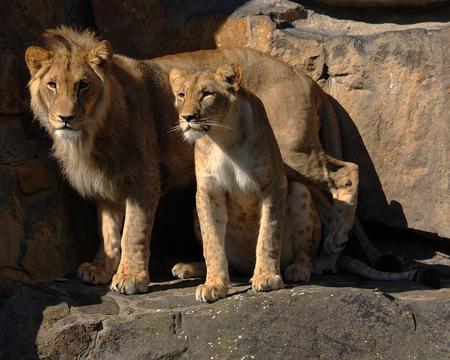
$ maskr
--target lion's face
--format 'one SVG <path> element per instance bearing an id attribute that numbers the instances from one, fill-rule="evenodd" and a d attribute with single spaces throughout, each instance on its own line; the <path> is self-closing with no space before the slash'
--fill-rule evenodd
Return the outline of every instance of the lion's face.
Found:
<path id="1" fill-rule="evenodd" d="M 231 65 L 226 65 L 219 68 L 214 72 L 201 72 L 187 75 L 181 70 L 175 69 L 170 72 L 170 81 L 176 100 L 176 105 L 179 111 L 179 125 L 177 128 L 182 131 L 184 138 L 191 143 L 200 138 L 214 128 L 227 127 L 223 123 L 232 104 L 235 99 L 235 95 L 238 90 L 241 77 L 241 71 L 239 67 Z"/>
<path id="2" fill-rule="evenodd" d="M 84 49 L 51 51 L 38 47 L 28 47 L 25 57 L 32 77 L 29 84 L 32 100 L 32 107 L 35 114 L 43 126 L 47 129 L 50 134 L 59 139 L 78 139 L 84 131 L 88 132 L 93 120 L 97 104 L 103 90 L 103 80 L 108 63 L 111 57 L 110 45 L 106 42 L 101 42 L 88 51 Z"/>

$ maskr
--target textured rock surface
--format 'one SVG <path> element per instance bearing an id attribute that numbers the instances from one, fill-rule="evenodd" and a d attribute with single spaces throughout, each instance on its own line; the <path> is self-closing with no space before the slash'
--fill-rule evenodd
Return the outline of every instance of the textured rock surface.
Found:
<path id="1" fill-rule="evenodd" d="M 365 10 L 344 10 L 336 20 L 328 8 L 320 9 L 326 13 L 318 13 L 308 10 L 304 19 L 301 15 L 293 21 L 278 23 L 273 20 L 274 16 L 252 15 L 230 19 L 215 35 L 219 46 L 229 47 L 236 43 L 256 48 L 280 58 L 299 71 L 305 71 L 323 87 L 335 100 L 335 105 L 340 117 L 345 158 L 358 164 L 361 176 L 359 210 L 363 219 L 395 226 L 406 227 L 450 237 L 448 171 L 449 116 L 450 86 L 447 74 L 450 69 L 448 50 L 450 43 L 449 6 L 444 9 L 403 15 L 399 12 L 384 13 L 375 10 L 368 17 Z"/>
<path id="2" fill-rule="evenodd" d="M 62 23 L 83 26 L 89 25 L 91 17 L 85 2 L 67 0 L 19 1 L 4 0 L 0 4 L 2 19 L 0 26 L 0 234 L 0 293 L 9 292 L 17 285 L 17 280 L 21 281 L 53 279 L 75 268 L 81 260 L 92 254 L 92 246 L 96 237 L 93 215 L 59 178 L 57 167 L 48 157 L 48 141 L 38 128 L 36 123 L 32 123 L 26 86 L 29 76 L 25 65 L 23 56 L 26 46 L 36 41 L 46 28 L 54 27 Z"/>
<path id="3" fill-rule="evenodd" d="M 450 289 L 430 290 L 407 282 L 383 283 L 356 282 L 353 278 L 341 277 L 337 280 L 326 277 L 313 285 L 290 288 L 270 293 L 253 293 L 247 285 L 234 286 L 232 296 L 213 304 L 200 304 L 193 299 L 196 281 L 153 283 L 148 294 L 129 296 L 108 292 L 106 288 L 85 286 L 73 281 L 23 288 L 0 307 L 0 322 L 7 325 L 0 328 L 0 358 L 91 359 L 316 359 L 447 359 L 450 348 Z"/>

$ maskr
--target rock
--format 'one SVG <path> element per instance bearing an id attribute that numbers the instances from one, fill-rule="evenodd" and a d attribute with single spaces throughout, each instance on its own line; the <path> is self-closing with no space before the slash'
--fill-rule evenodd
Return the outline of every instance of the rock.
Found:
<path id="1" fill-rule="evenodd" d="M 391 24 L 377 24 L 382 18 L 370 23 L 332 18 L 332 14 L 317 14 L 308 9 L 308 18 L 294 21 L 291 28 L 281 29 L 267 16 L 249 14 L 245 17 L 228 20 L 215 35 L 219 46 L 226 47 L 236 44 L 252 47 L 269 53 L 292 65 L 295 70 L 307 73 L 321 85 L 334 99 L 334 103 L 340 119 L 345 159 L 358 164 L 360 169 L 359 212 L 364 220 L 400 227 L 407 227 L 445 237 L 450 237 L 450 225 L 446 218 L 449 212 L 447 168 L 449 84 L 444 74 L 449 70 L 447 50 L 450 44 L 450 22 L 427 22 L 429 15 L 424 14 L 421 22 L 401 25 Z M 376 12 L 373 19 L 384 16 Z"/>
<path id="2" fill-rule="evenodd" d="M 34 151 L 31 145 L 26 138 L 19 117 L 12 115 L 14 116 L 4 116 L 0 118 L 0 164 L 2 164 L 20 160 L 29 159 L 35 156 Z"/>
<path id="3" fill-rule="evenodd" d="M 324 359 L 349 358 L 367 359 L 376 358 L 399 359 L 418 358 L 444 360 L 448 357 L 450 336 L 449 327 L 450 289 L 432 290 L 414 286 L 408 282 L 380 283 L 356 282 L 354 277 L 341 276 L 337 278 L 325 277 L 311 285 L 299 286 L 268 293 L 255 293 L 246 285 L 234 285 L 230 296 L 213 304 L 200 304 L 194 298 L 196 280 L 151 283 L 149 294 L 129 296 L 108 292 L 106 287 L 85 286 L 73 280 L 45 285 L 27 286 L 16 292 L 0 309 L 0 321 L 10 326 L 0 328 L 1 358 L 27 358 L 33 356 L 48 359 L 72 359 L 76 358 L 99 359 L 202 359 L 219 358 Z"/>
<path id="4" fill-rule="evenodd" d="M 29 160 L 29 161 L 11 164 L 13 169 L 15 172 L 21 191 L 25 194 L 30 194 L 51 189 L 57 185 L 57 169 L 54 163 L 50 161 L 42 159 Z"/>
<path id="5" fill-rule="evenodd" d="M 203 48 L 210 49 L 215 47 L 213 35 L 215 30 L 219 24 L 225 21 L 226 17 L 220 14 L 220 10 L 213 12 L 217 15 L 209 15 L 207 10 L 216 8 L 205 3 L 201 6 L 184 6 L 180 3 L 172 5 L 168 2 L 164 3 L 157 0 L 143 2 L 136 0 L 110 1 L 106 7 L 103 1 L 93 0 L 92 4 L 97 27 L 105 38 L 109 39 L 114 50 L 138 58 L 148 58 L 177 52 L 194 50 Z M 226 7 L 225 2 L 221 5 L 220 2 L 213 5 Z M 198 11 L 194 15 L 192 7 Z M 129 34 L 137 34 L 130 38 Z"/>
<path id="6" fill-rule="evenodd" d="M 447 1 L 443 0 L 315 0 L 319 3 L 322 3 L 328 5 L 341 7 L 360 7 L 364 8 L 369 7 L 385 7 L 389 8 L 394 7 L 423 7 L 442 6 L 447 4 Z"/>
<path id="7" fill-rule="evenodd" d="M 47 29 L 63 24 L 84 27 L 93 25 L 92 13 L 88 2 L 72 0 L 57 1 L 51 0 L 36 1 L 30 0 L 17 1 L 6 0 L 0 2 L 0 11 L 2 18 L 0 29 L 0 226 L 0 294 L 8 294 L 25 281 L 52 279 L 59 277 L 68 271 L 73 271 L 78 265 L 80 260 L 92 257 L 97 238 L 95 222 L 95 215 L 89 205 L 81 205 L 80 199 L 71 192 L 66 184 L 58 179 L 58 170 L 54 163 L 48 160 L 49 146 L 48 140 L 38 129 L 36 123 L 32 123 L 32 116 L 29 112 L 29 95 L 26 87 L 29 79 L 29 74 L 24 61 L 24 51 L 29 44 L 39 44 L 40 35 Z"/>
<path id="8" fill-rule="evenodd" d="M 59 277 L 65 273 L 76 269 L 81 260 L 91 257 L 96 243 L 96 237 L 95 212 L 90 211 L 86 212 L 86 207 L 82 210 L 80 199 L 73 194 L 70 190 L 57 179 L 55 165 L 51 160 L 37 159 L 21 162 L 17 162 L 12 165 L 0 165 L 0 222 L 2 226 L 0 233 L 0 277 L 10 282 L 0 284 L 0 293 L 11 286 L 10 281 L 37 280 L 49 280 Z"/>

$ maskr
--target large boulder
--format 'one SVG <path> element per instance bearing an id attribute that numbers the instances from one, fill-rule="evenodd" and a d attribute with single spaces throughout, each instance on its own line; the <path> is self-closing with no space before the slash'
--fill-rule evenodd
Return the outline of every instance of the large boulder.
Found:
<path id="1" fill-rule="evenodd" d="M 402 23 L 402 13 L 394 12 L 387 15 L 375 11 L 371 23 L 354 20 L 334 19 L 332 13 L 320 14 L 307 10 L 307 17 L 281 22 L 274 21 L 274 15 L 249 14 L 245 17 L 232 17 L 214 35 L 219 46 L 226 47 L 238 44 L 255 48 L 269 53 L 292 65 L 298 71 L 305 72 L 318 82 L 332 98 L 341 123 L 344 158 L 358 164 L 360 169 L 359 213 L 365 220 L 437 234 L 443 237 L 450 237 L 448 185 L 448 135 L 450 88 L 447 74 L 449 70 L 448 51 L 450 44 L 450 22 L 440 20 L 450 13 L 449 6 L 443 10 L 414 15 L 416 23 Z M 348 19 L 356 19 L 361 16 L 361 12 L 347 10 Z M 396 19 L 397 24 L 382 23 L 385 18 Z"/>
<path id="2" fill-rule="evenodd" d="M 391 284 L 371 282 L 367 283 L 344 277 L 331 282 L 325 277 L 314 285 L 302 286 L 266 293 L 255 293 L 247 286 L 242 284 L 233 288 L 230 296 L 213 304 L 197 303 L 194 297 L 196 281 L 152 283 L 148 294 L 128 296 L 108 292 L 107 288 L 87 286 L 74 281 L 22 288 L 0 308 L 0 322 L 9 325 L 0 327 L 0 358 L 85 359 L 335 359 L 448 359 L 450 336 L 449 325 L 450 289 L 434 291 L 405 282 Z"/>

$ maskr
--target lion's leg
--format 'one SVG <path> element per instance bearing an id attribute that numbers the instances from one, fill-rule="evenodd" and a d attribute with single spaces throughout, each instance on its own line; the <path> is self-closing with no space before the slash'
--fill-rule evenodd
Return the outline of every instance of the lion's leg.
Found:
<path id="1" fill-rule="evenodd" d="M 125 220 L 121 244 L 122 251 L 121 258 L 117 273 L 113 277 L 110 288 L 115 291 L 126 294 L 130 294 L 146 292 L 149 284 L 149 274 L 148 269 L 150 253 L 150 239 L 154 218 L 160 195 L 159 169 L 156 167 L 151 169 L 134 184 L 131 189 L 126 200 Z"/>
<path id="2" fill-rule="evenodd" d="M 251 280 L 253 289 L 257 291 L 269 291 L 279 289 L 283 287 L 283 282 L 280 273 L 280 260 L 282 236 L 286 203 L 287 184 L 284 181 L 283 184 L 271 186 L 264 190 L 262 204 L 259 233 L 257 242 L 256 253 L 256 262 L 254 272 Z"/>
<path id="3" fill-rule="evenodd" d="M 225 194 L 218 184 L 215 187 L 212 183 L 203 187 L 199 182 L 196 197 L 196 203 L 202 236 L 203 244 L 203 253 L 206 264 L 206 280 L 204 284 L 198 286 L 196 290 L 196 299 L 203 302 L 212 302 L 225 297 L 228 291 L 229 281 L 228 264 L 225 251 L 225 237 L 228 218 L 226 204 Z"/>
<path id="4" fill-rule="evenodd" d="M 321 235 L 321 229 L 320 220 L 313 204 L 309 190 L 306 186 L 298 182 L 290 182 L 290 193 L 288 201 L 288 206 L 286 216 L 290 218 L 286 223 L 292 229 L 286 229 L 285 233 L 287 234 L 283 241 L 289 241 L 292 246 L 292 250 L 294 254 L 294 260 L 290 265 L 286 267 L 284 274 L 287 281 L 292 282 L 308 282 L 313 269 L 312 258 L 314 258 L 320 245 Z"/>
<path id="5" fill-rule="evenodd" d="M 121 229 L 123 222 L 124 211 L 123 206 L 118 206 L 101 201 L 97 201 L 99 223 L 101 231 L 102 242 L 93 263 L 84 263 L 79 266 L 77 275 L 80 280 L 87 283 L 96 284 L 106 284 L 110 282 L 119 265 L 120 257 L 120 249 Z"/>
<path id="6" fill-rule="evenodd" d="M 327 236 L 324 239 L 324 249 L 328 255 L 337 255 L 343 250 L 348 239 L 348 235 L 354 225 L 357 202 L 359 179 L 358 166 L 355 164 L 338 160 L 328 156 L 327 159 L 327 166 L 329 176 L 331 180 L 330 185 L 330 191 L 333 197 L 333 216 Z"/>
<path id="7" fill-rule="evenodd" d="M 348 240 L 348 233 L 352 229 L 354 222 L 357 203 L 357 192 L 359 180 L 358 173 L 358 168 L 356 164 L 337 160 L 328 155 L 321 149 L 317 149 L 308 153 L 294 152 L 291 151 L 283 154 L 283 158 L 287 166 L 287 174 L 290 179 L 306 182 L 331 194 L 333 198 L 333 205 L 330 211 L 331 213 L 328 225 L 323 230 L 324 237 L 323 254 L 333 257 L 341 252 Z"/>

